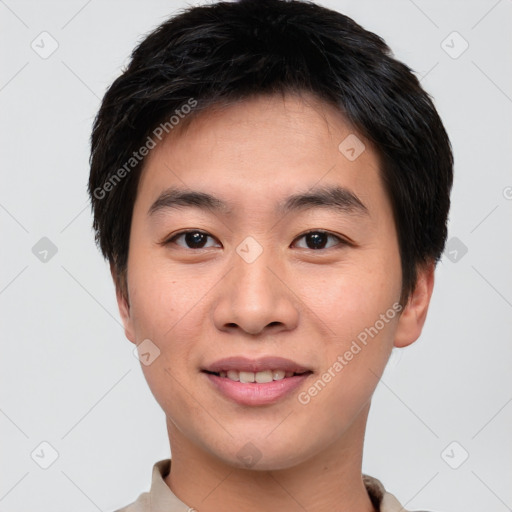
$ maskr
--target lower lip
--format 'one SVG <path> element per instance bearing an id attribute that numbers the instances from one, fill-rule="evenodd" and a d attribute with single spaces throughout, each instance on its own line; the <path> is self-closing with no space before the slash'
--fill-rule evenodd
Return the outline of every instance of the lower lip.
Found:
<path id="1" fill-rule="evenodd" d="M 210 381 L 223 395 L 241 405 L 248 405 L 252 406 L 272 404 L 285 397 L 295 390 L 308 378 L 311 373 L 302 374 L 266 383 L 242 383 L 212 374 L 203 372 Z"/>

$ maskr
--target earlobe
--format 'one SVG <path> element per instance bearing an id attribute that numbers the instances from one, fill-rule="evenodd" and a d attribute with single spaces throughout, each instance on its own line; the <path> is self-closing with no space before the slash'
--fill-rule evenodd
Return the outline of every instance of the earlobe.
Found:
<path id="1" fill-rule="evenodd" d="M 114 267 L 112 263 L 110 265 L 110 269 L 114 284 L 116 292 L 116 297 L 118 308 L 124 328 L 126 338 L 133 343 L 137 343 L 136 342 L 134 334 L 133 323 L 131 315 L 130 306 L 128 302 L 127 297 L 123 293 L 121 283 L 118 282 L 118 278 Z M 127 291 L 127 286 L 123 288 Z"/>
<path id="2" fill-rule="evenodd" d="M 408 301 L 400 317 L 395 335 L 394 346 L 402 348 L 411 344 L 418 339 L 422 331 L 426 318 L 431 297 L 433 291 L 435 263 L 429 263 L 418 269 L 418 273 L 416 285 L 414 290 L 409 297 Z"/>

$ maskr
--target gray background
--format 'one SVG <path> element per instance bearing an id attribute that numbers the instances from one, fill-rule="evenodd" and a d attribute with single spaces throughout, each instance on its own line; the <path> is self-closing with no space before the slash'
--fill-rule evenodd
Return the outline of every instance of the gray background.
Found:
<path id="1" fill-rule="evenodd" d="M 137 40 L 186 3 L 175 1 L 70 1 L 0 0 L 0 117 L 1 161 L 0 216 L 2 238 L 0 284 L 1 337 L 0 384 L 0 511 L 109 511 L 127 504 L 149 487 L 152 463 L 169 456 L 164 415 L 149 392 L 131 343 L 124 338 L 108 269 L 94 244 L 86 188 L 91 124 L 105 89 L 120 72 Z M 511 432 L 512 408 L 511 364 L 512 360 L 512 182 L 510 145 L 512 128 L 511 0 L 451 1 L 356 1 L 330 0 L 321 3 L 351 16 L 365 27 L 382 35 L 397 55 L 416 71 L 426 89 L 432 94 L 452 140 L 456 163 L 448 249 L 438 267 L 436 284 L 427 323 L 419 342 L 393 355 L 375 395 L 367 433 L 363 471 L 378 478 L 409 509 L 474 512 L 511 510 L 512 504 Z M 59 457 L 45 470 L 41 466 L 51 462 L 54 449 Z M 43 237 L 49 238 L 58 251 L 53 252 Z"/>

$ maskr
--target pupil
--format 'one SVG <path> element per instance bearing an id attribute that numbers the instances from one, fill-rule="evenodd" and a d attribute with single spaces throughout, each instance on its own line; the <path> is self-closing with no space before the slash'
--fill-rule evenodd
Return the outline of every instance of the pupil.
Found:
<path id="1" fill-rule="evenodd" d="M 185 238 L 187 245 L 198 246 L 199 246 L 200 249 L 204 244 L 206 242 L 206 238 L 204 234 L 199 232 L 194 232 L 190 233 L 186 233 Z"/>
<path id="2" fill-rule="evenodd" d="M 312 242 L 312 246 L 311 248 L 309 243 L 308 247 L 312 249 L 320 249 L 324 247 L 326 243 L 327 239 L 327 235 L 324 233 L 311 233 L 307 235 L 307 240 Z"/>

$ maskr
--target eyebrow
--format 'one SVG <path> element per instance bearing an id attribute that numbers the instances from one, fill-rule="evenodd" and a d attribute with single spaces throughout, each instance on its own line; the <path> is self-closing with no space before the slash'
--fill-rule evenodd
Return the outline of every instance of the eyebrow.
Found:
<path id="1" fill-rule="evenodd" d="M 354 193 L 342 186 L 323 186 L 312 188 L 306 192 L 294 194 L 288 197 L 276 206 L 276 214 L 284 215 L 293 211 L 301 211 L 314 208 L 322 208 L 358 215 L 369 215 L 368 209 Z M 232 214 L 232 209 L 228 203 L 217 197 L 208 193 L 186 189 L 171 187 L 162 192 L 147 211 L 150 216 L 160 211 L 185 207 L 193 207 L 227 215 Z"/>

